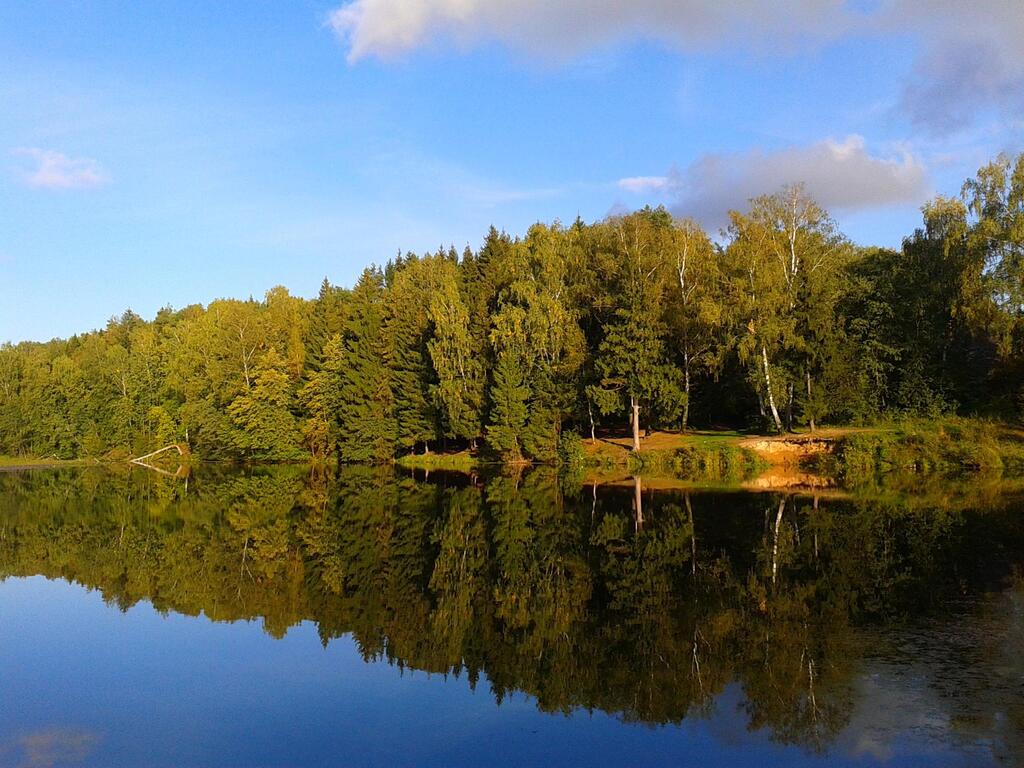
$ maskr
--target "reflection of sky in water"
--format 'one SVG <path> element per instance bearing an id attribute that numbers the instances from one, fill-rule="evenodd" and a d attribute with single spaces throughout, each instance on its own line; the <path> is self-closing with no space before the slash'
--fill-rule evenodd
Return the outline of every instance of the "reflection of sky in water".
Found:
<path id="1" fill-rule="evenodd" d="M 162 616 L 146 603 L 122 612 L 80 587 L 36 577 L 0 583 L 0 689 L 3 693 L 0 732 L 0 766 L 171 766 L 468 765 L 673 765 L 792 766 L 817 764 L 910 766 L 925 765 L 973 766 L 991 764 L 991 754 L 967 728 L 956 728 L 937 690 L 936 672 L 945 676 L 945 661 L 930 657 L 947 638 L 928 627 L 871 638 L 878 653 L 865 661 L 855 686 L 858 700 L 851 720 L 827 757 L 772 743 L 766 731 L 748 732 L 741 688 L 731 684 L 718 698 L 709 719 L 692 718 L 678 728 L 623 724 L 604 714 L 580 712 L 570 717 L 540 713 L 530 698 L 518 694 L 496 705 L 483 679 L 474 693 L 466 680 L 364 663 L 350 637 L 323 646 L 312 624 L 296 626 L 278 641 L 266 635 L 258 622 L 226 624 L 172 614 Z M 976 632 L 987 638 L 985 675 L 1002 668 L 1006 688 L 994 705 L 996 710 L 1019 694 L 1020 668 L 1012 658 L 1001 658 L 1000 632 L 1009 638 L 1004 610 L 1019 610 L 1004 603 L 989 612 L 1005 616 Z M 968 682 L 973 670 L 963 665 L 957 684 L 970 694 L 986 690 L 986 681 Z M 998 729 L 1000 713 L 975 713 L 996 723 L 978 729 L 980 735 Z M 954 729 L 976 746 L 959 746 Z M 954 622 L 947 634 L 964 629 Z"/>
<path id="2" fill-rule="evenodd" d="M 98 744 L 99 738 L 97 734 L 86 730 L 54 727 L 27 733 L 11 739 L 8 743 L 0 745 L 0 755 L 6 758 L 13 756 L 15 763 L 26 768 L 48 768 L 61 765 L 79 764 L 85 761 Z"/>

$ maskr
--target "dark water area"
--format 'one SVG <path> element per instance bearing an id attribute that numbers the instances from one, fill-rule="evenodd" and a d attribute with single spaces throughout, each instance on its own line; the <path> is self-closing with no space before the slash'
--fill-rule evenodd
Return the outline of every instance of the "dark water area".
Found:
<path id="1" fill-rule="evenodd" d="M 293 466 L 239 469 L 202 468 L 186 480 L 143 471 L 69 470 L 0 473 L 0 766 L 648 766 L 955 766 L 1022 765 L 1024 754 L 1024 501 L 1018 490 L 887 492 L 811 495 L 653 489 L 642 480 L 597 488 L 544 471 L 488 478 L 416 477 L 361 466 L 324 474 Z"/>

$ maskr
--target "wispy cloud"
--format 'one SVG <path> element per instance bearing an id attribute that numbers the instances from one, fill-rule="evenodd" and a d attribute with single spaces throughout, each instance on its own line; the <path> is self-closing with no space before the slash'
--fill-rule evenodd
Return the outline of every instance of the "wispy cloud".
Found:
<path id="1" fill-rule="evenodd" d="M 12 154 L 27 159 L 22 175 L 24 183 L 33 188 L 55 190 L 85 189 L 101 186 L 109 182 L 109 176 L 97 161 L 89 158 L 73 158 L 57 151 L 31 147 L 24 147 L 13 149 Z"/>
<path id="2" fill-rule="evenodd" d="M 639 196 L 660 198 L 679 214 L 693 217 L 711 227 L 723 225 L 728 209 L 743 209 L 751 197 L 774 192 L 787 183 L 803 183 L 818 202 L 832 210 L 855 211 L 901 204 L 917 204 L 927 196 L 929 189 L 927 169 L 919 159 L 905 151 L 892 158 L 870 154 L 862 137 L 852 135 L 840 141 L 828 139 L 806 146 L 791 147 L 771 152 L 756 150 L 747 152 L 706 154 L 682 170 L 674 168 L 665 176 L 625 178 L 618 182 L 619 188 Z"/>
<path id="3" fill-rule="evenodd" d="M 969 4 L 958 0 L 888 0 L 879 13 L 878 26 L 881 32 L 914 33 L 922 42 L 922 54 L 915 65 L 913 74 L 904 87 L 901 107 L 915 124 L 937 135 L 945 135 L 969 126 L 982 110 L 995 109 L 1007 119 L 1020 119 L 1024 112 L 1024 8 L 1020 0 L 975 0 Z"/>
<path id="4" fill-rule="evenodd" d="M 618 179 L 617 186 L 621 189 L 632 194 L 637 194 L 641 195 L 650 194 L 660 194 L 671 190 L 674 184 L 672 176 L 637 176 Z"/>
<path id="5" fill-rule="evenodd" d="M 370 57 L 389 59 L 425 46 L 447 44 L 464 49 L 494 41 L 543 59 L 565 59 L 612 44 L 642 40 L 656 41 L 689 53 L 713 51 L 736 45 L 762 54 L 790 56 L 855 35 L 885 41 L 908 37 L 918 43 L 919 54 L 910 77 L 904 84 L 900 110 L 915 124 L 935 134 L 947 134 L 968 126 L 979 112 L 993 107 L 1009 119 L 1024 114 L 1024 11 L 1020 0 L 877 0 L 868 4 L 841 0 L 792 0 L 783 4 L 768 0 L 633 0 L 629 2 L 597 2 L 583 0 L 349 0 L 329 14 L 327 23 L 346 47 L 351 64 Z"/>
<path id="6" fill-rule="evenodd" d="M 559 58 L 626 38 L 649 38 L 684 47 L 707 47 L 733 40 L 771 49 L 834 38 L 859 18 L 847 10 L 845 0 L 793 0 L 781 7 L 773 0 L 633 0 L 621 3 L 586 0 L 501 0 L 350 0 L 329 14 L 328 23 L 347 46 L 351 63 L 367 57 L 389 58 L 442 38 L 466 47 L 494 39 L 548 58 Z"/>

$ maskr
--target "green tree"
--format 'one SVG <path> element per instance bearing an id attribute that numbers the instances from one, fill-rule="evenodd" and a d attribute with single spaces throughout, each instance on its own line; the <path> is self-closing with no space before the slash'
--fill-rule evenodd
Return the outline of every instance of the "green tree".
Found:
<path id="1" fill-rule="evenodd" d="M 384 355 L 385 350 L 383 334 L 384 298 L 383 274 L 378 268 L 364 270 L 351 296 L 349 317 L 345 325 L 343 337 L 343 355 L 344 363 L 339 394 L 339 419 L 341 423 L 339 446 L 341 458 L 347 461 L 386 461 L 393 457 L 398 436 L 393 411 L 393 394 Z"/>
<path id="2" fill-rule="evenodd" d="M 236 446 L 246 454 L 255 458 L 296 458 L 300 456 L 300 433 L 298 421 L 293 413 L 294 399 L 286 362 L 272 346 L 263 356 L 255 369 L 253 386 L 234 400 L 228 407 L 228 412 L 237 428 L 235 435 Z"/>
<path id="3" fill-rule="evenodd" d="M 339 414 L 341 409 L 341 395 L 345 365 L 345 351 L 344 344 L 340 333 L 329 339 L 322 349 L 317 370 L 310 375 L 309 380 L 300 390 L 299 397 L 307 415 L 303 430 L 304 442 L 314 458 L 325 458 L 335 453 L 340 436 Z"/>
<path id="4" fill-rule="evenodd" d="M 526 376 L 521 363 L 510 350 L 500 354 L 494 373 L 494 380 L 491 390 L 492 407 L 490 424 L 487 429 L 487 439 L 490 445 L 508 460 L 514 462 L 521 461 L 523 457 L 520 437 L 527 420 L 527 402 L 530 392 L 526 384 Z"/>
<path id="5" fill-rule="evenodd" d="M 438 380 L 435 391 L 435 396 L 444 418 L 447 434 L 474 443 L 481 430 L 485 384 L 484 365 L 480 338 L 474 336 L 471 325 L 469 311 L 462 297 L 455 269 L 448 262 L 438 266 L 440 273 L 430 304 L 430 317 L 434 327 L 433 337 L 428 344 L 430 356 Z"/>
<path id="6" fill-rule="evenodd" d="M 435 387 L 435 374 L 428 348 L 432 331 L 431 302 L 438 289 L 438 272 L 447 266 L 454 270 L 443 254 L 421 258 L 412 255 L 394 266 L 389 288 L 385 296 L 385 313 L 383 340 L 392 394 L 397 444 L 405 450 L 413 450 L 421 443 L 425 451 L 429 450 L 429 443 L 440 436 L 439 416 L 432 393 Z"/>
<path id="7" fill-rule="evenodd" d="M 763 410 L 766 404 L 773 426 L 780 432 L 784 427 L 780 404 L 785 414 L 785 428 L 792 429 L 798 384 L 802 381 L 808 398 L 813 399 L 813 378 L 820 368 L 827 346 L 823 337 L 833 326 L 833 310 L 837 301 L 843 265 L 848 261 L 850 250 L 827 213 L 808 196 L 800 184 L 784 187 L 778 194 L 752 199 L 749 215 L 731 211 L 730 282 L 735 321 L 747 331 L 737 333 L 736 344 L 741 360 L 749 366 L 751 380 L 756 382 Z M 814 412 L 809 408 L 807 417 L 813 427 Z"/>
<path id="8" fill-rule="evenodd" d="M 670 266 L 675 278 L 671 299 L 670 324 L 682 356 L 684 401 L 681 422 L 683 430 L 688 428 L 691 397 L 694 386 L 694 378 L 701 372 L 712 370 L 719 363 L 721 348 L 721 334 L 726 314 L 724 303 L 721 257 L 704 231 L 693 220 L 684 220 L 676 224 L 669 236 Z"/>
<path id="9" fill-rule="evenodd" d="M 598 348 L 596 368 L 600 376 L 599 385 L 592 387 L 590 393 L 601 410 L 607 414 L 627 409 L 632 432 L 634 452 L 640 450 L 641 415 L 646 416 L 648 424 L 657 419 L 670 422 L 678 418 L 685 401 L 680 373 L 667 357 L 665 343 L 667 328 L 662 317 L 665 266 L 668 256 L 667 240 L 672 228 L 671 217 L 663 210 L 645 210 L 613 222 L 611 229 L 612 244 L 621 261 L 618 289 L 618 306 L 604 328 L 604 336 Z"/>

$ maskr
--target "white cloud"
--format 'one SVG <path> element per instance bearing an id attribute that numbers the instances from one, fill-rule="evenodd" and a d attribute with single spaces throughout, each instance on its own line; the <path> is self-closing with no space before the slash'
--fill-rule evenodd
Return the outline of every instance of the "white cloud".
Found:
<path id="1" fill-rule="evenodd" d="M 109 181 L 109 177 L 96 161 L 88 158 L 71 158 L 59 152 L 37 148 L 19 148 L 12 151 L 14 155 L 28 158 L 33 166 L 24 171 L 24 182 L 30 187 L 42 189 L 80 189 L 101 186 Z"/>
<path id="2" fill-rule="evenodd" d="M 868 152 L 863 137 L 852 135 L 841 141 L 829 139 L 804 147 L 792 147 L 772 152 L 756 151 L 705 155 L 683 170 L 673 169 L 665 177 L 641 177 L 619 180 L 618 187 L 636 194 L 662 196 L 676 214 L 694 217 L 711 228 L 723 225 L 729 209 L 744 209 L 750 198 L 775 192 L 786 183 L 803 183 L 811 195 L 827 209 L 847 212 L 900 204 L 917 204 L 925 199 L 929 191 L 927 171 L 919 160 L 907 153 L 894 157 L 879 157 Z"/>
<path id="3" fill-rule="evenodd" d="M 856 23 L 859 16 L 847 10 L 845 0 L 794 0 L 781 6 L 773 0 L 632 0 L 626 3 L 609 0 L 394 0 L 351 0 L 329 14 L 328 23 L 349 48 L 348 59 L 353 62 L 371 56 L 390 58 L 439 39 L 451 40 L 465 48 L 491 39 L 553 59 L 628 38 L 647 38 L 682 47 L 708 48 L 725 42 L 741 42 L 773 50 L 799 43 L 831 39 Z"/>
<path id="4" fill-rule="evenodd" d="M 905 84 L 901 108 L 911 120 L 935 133 L 947 133 L 967 125 L 978 111 L 992 106 L 1011 116 L 1024 114 L 1024 7 L 1021 0 L 875 0 L 869 3 L 845 0 L 677 0 L 361 0 L 349 0 L 328 15 L 328 24 L 347 48 L 350 63 L 369 57 L 393 58 L 425 45 L 452 43 L 463 49 L 494 41 L 545 59 L 564 59 L 601 46 L 642 39 L 660 42 L 688 52 L 718 50 L 730 44 L 769 54 L 790 55 L 855 34 L 885 41 L 906 37 L 918 43 L 920 53 L 910 80 Z"/>
<path id="5" fill-rule="evenodd" d="M 639 176 L 620 179 L 616 184 L 620 189 L 633 194 L 656 194 L 668 191 L 672 186 L 673 181 L 671 177 L 667 176 Z"/>

